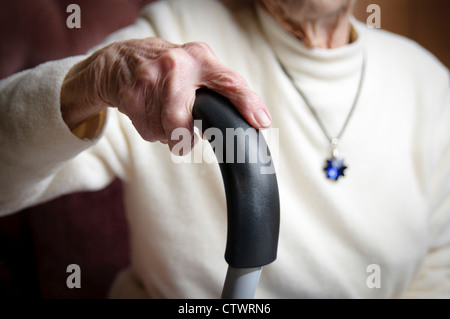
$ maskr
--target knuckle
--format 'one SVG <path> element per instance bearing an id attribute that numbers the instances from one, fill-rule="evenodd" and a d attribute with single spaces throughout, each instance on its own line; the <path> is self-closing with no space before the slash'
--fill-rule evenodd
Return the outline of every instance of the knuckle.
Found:
<path id="1" fill-rule="evenodd" d="M 163 68 L 166 72 L 178 69 L 187 63 L 188 57 L 186 53 L 183 49 L 179 48 L 172 48 L 167 50 L 166 50 L 164 54 L 161 55 L 160 59 L 161 65 L 162 63 Z"/>
<path id="2" fill-rule="evenodd" d="M 184 45 L 183 48 L 194 58 L 208 61 L 215 60 L 215 55 L 213 51 L 209 45 L 203 42 L 189 42 Z"/>

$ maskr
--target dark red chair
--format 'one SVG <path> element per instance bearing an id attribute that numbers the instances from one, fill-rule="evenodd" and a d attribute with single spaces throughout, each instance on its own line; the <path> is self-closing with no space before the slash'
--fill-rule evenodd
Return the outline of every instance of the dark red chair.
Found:
<path id="1" fill-rule="evenodd" d="M 0 218 L 0 297 L 63 298 L 105 298 L 110 285 L 117 272 L 129 263 L 128 231 L 123 209 L 121 181 L 117 180 L 102 191 L 67 195 L 42 205 L 26 209 L 13 215 Z M 130 24 L 136 19 L 142 7 L 155 0 L 17 0 L 2 2 L 0 12 L 0 79 L 22 70 L 33 67 L 43 62 L 84 53 L 114 31 Z M 81 272 L 81 288 L 67 288 L 66 281 L 70 273 L 66 268 L 72 264 L 80 265 Z M 81 28 L 67 28 L 66 21 L 72 12 L 66 12 L 69 4 L 78 4 L 80 8 Z"/>

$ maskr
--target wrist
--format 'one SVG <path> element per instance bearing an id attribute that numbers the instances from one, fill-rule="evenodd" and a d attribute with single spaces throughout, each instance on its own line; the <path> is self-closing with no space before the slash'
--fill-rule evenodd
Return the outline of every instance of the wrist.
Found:
<path id="1" fill-rule="evenodd" d="M 89 119 L 94 117 L 104 110 L 105 110 L 107 106 L 105 102 L 96 97 L 92 83 L 93 81 L 88 80 L 86 61 L 82 61 L 71 69 L 66 76 L 61 86 L 60 99 L 60 106 L 62 118 L 71 131 L 73 130 Z"/>

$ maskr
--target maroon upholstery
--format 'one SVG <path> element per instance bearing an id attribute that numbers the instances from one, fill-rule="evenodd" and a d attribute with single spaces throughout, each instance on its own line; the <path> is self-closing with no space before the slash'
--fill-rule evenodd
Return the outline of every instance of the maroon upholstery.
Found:
<path id="1" fill-rule="evenodd" d="M 142 7 L 153 0 L 42 0 L 38 1 L 28 0 L 15 0 L 13 1 L 2 1 L 0 13 L 0 37 L 2 41 L 0 45 L 0 78 L 46 61 L 82 53 L 99 42 L 108 34 L 133 22 Z M 69 15 L 66 11 L 69 4 L 78 4 L 81 9 L 81 28 L 69 29 L 66 25 L 66 20 Z"/>
<path id="2" fill-rule="evenodd" d="M 72 194 L 0 219 L 0 296 L 59 298 L 104 298 L 115 274 L 129 263 L 127 229 L 121 196 L 122 188 L 121 182 L 117 180 L 100 192 Z M 0 79 L 43 62 L 82 53 L 101 41 L 110 33 L 133 22 L 143 6 L 153 0 L 16 0 L 4 1 L 0 6 Z M 81 7 L 81 29 L 69 29 L 66 25 L 66 18 L 71 14 L 66 12 L 67 6 L 73 3 Z M 78 264 L 81 269 L 81 288 L 68 289 L 65 281 L 70 274 L 65 271 L 69 264 Z"/>

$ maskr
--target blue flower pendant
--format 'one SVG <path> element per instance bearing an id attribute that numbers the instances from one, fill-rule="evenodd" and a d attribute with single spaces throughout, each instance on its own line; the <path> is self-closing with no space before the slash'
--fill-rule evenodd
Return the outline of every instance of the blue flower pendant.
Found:
<path id="1" fill-rule="evenodd" d="M 326 160 L 326 165 L 324 168 L 325 173 L 327 178 L 336 181 L 340 178 L 338 177 L 345 176 L 344 172 L 347 167 L 344 163 L 344 159 L 342 158 L 338 158 L 334 156 L 330 157 L 332 158 Z"/>

